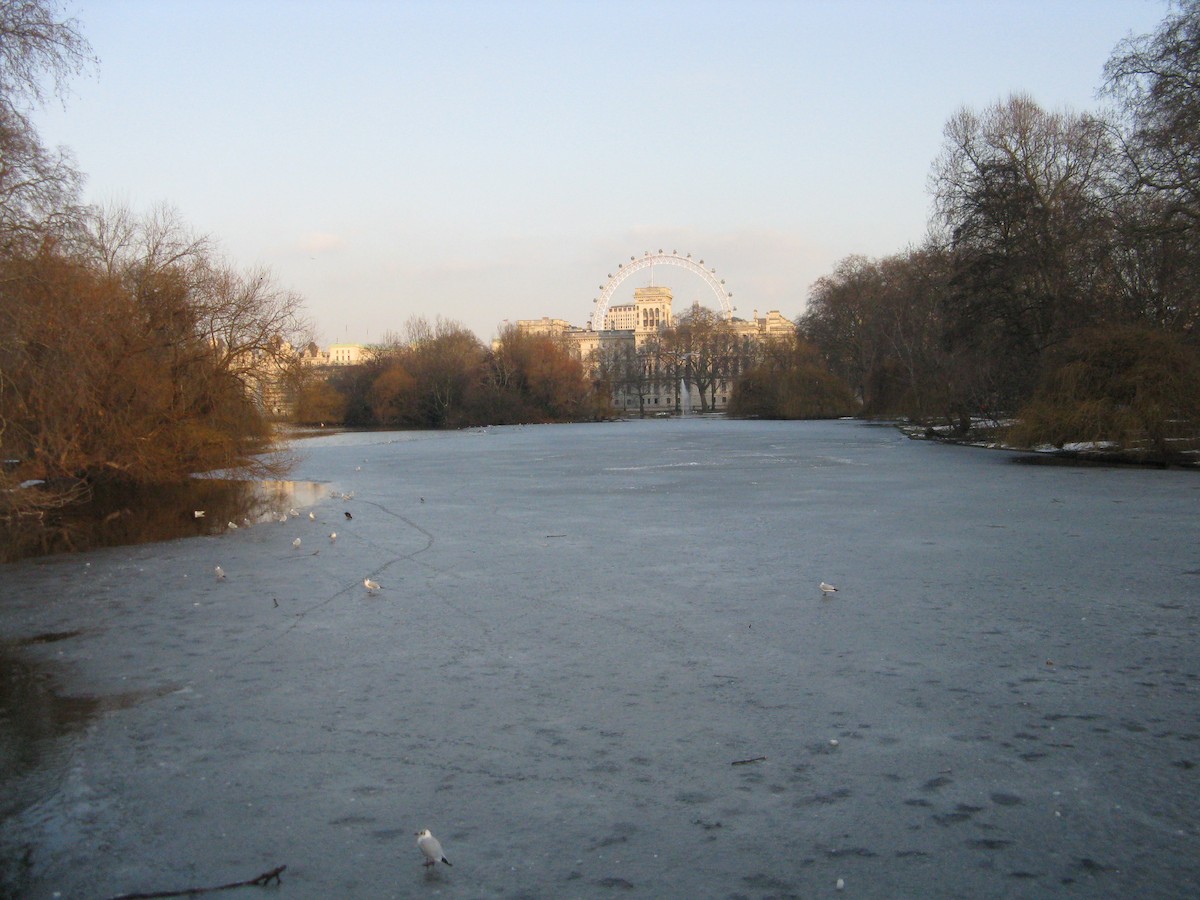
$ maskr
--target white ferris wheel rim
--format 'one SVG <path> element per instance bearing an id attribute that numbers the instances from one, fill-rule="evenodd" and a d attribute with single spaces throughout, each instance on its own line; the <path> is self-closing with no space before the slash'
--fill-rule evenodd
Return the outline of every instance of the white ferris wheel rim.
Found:
<path id="1" fill-rule="evenodd" d="M 667 252 L 660 249 L 657 253 L 646 251 L 641 257 L 631 256 L 630 262 L 619 264 L 617 272 L 609 274 L 607 283 L 600 286 L 601 294 L 593 300 L 595 306 L 590 320 L 592 330 L 602 330 L 610 301 L 618 286 L 634 273 L 656 265 L 671 265 L 683 268 L 699 276 L 709 287 L 717 299 L 722 313 L 727 320 L 733 317 L 732 292 L 726 291 L 724 279 L 717 279 L 715 267 L 705 269 L 703 260 L 696 261 L 690 253 L 682 254 L 674 250 Z"/>

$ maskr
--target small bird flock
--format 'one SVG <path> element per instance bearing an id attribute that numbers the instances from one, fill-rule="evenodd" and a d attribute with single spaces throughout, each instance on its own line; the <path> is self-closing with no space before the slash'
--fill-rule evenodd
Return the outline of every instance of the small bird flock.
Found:
<path id="1" fill-rule="evenodd" d="M 302 516 L 301 511 L 295 508 L 290 508 L 286 512 L 274 511 L 264 513 L 258 521 L 263 523 L 270 522 L 286 523 Z M 368 576 L 362 582 L 368 594 L 373 596 L 382 589 L 381 585 Z M 235 531 L 240 528 L 250 528 L 252 524 L 249 518 L 243 518 L 241 526 L 231 520 L 227 523 L 226 530 Z M 346 492 L 330 491 L 331 499 L 340 499 L 344 502 L 348 502 L 354 498 L 354 492 Z M 218 565 L 213 568 L 216 581 L 226 581 L 226 572 L 222 566 Z M 302 538 L 296 536 L 291 543 L 293 550 L 300 550 L 303 544 Z M 205 510 L 193 510 L 193 518 L 200 519 L 205 517 Z M 336 543 L 338 536 L 337 531 L 331 531 L 328 536 L 330 543 Z M 317 519 L 316 513 L 310 510 L 307 514 L 308 521 L 316 523 Z M 348 510 L 343 510 L 344 520 L 353 521 L 353 514 Z M 426 831 L 428 838 L 437 846 L 436 840 Z M 362 471 L 360 466 L 355 471 Z M 320 552 L 314 550 L 314 555 Z"/>

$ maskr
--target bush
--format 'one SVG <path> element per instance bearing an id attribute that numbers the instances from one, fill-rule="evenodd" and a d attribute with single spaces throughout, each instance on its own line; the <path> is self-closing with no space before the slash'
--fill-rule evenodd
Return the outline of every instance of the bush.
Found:
<path id="1" fill-rule="evenodd" d="M 1177 461 L 1183 452 L 1200 448 L 1200 356 L 1174 334 L 1142 327 L 1111 327 L 1084 331 L 1072 338 L 1053 358 L 1031 401 L 1018 412 L 1018 423 L 1009 430 L 1008 441 L 1020 446 L 1051 445 L 1060 448 L 1069 443 L 1100 443 L 1140 458 L 1161 463 Z"/>

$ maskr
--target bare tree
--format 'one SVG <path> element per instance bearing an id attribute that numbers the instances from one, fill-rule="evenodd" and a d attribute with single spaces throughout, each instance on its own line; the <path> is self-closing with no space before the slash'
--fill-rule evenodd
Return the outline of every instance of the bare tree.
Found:
<path id="1" fill-rule="evenodd" d="M 68 79 L 96 63 L 89 46 L 77 30 L 75 21 L 59 17 L 56 4 L 50 0 L 0 0 L 0 252 L 12 252 L 17 246 L 32 247 L 48 233 L 60 233 L 72 220 L 81 180 L 66 150 L 47 151 L 27 115 L 52 95 L 63 96 Z"/>
<path id="2" fill-rule="evenodd" d="M 945 315 L 950 339 L 1006 365 L 996 368 L 999 378 L 977 391 L 976 401 L 1011 409 L 1029 394 L 1044 350 L 1067 337 L 1073 329 L 1104 315 L 1111 293 L 1106 267 L 1112 234 L 1107 188 L 1112 169 L 1112 147 L 1107 124 L 1089 115 L 1046 112 L 1027 96 L 1015 95 L 979 113 L 963 108 L 946 123 L 944 149 L 935 163 L 932 177 L 937 217 L 953 256 L 952 288 Z"/>
<path id="3" fill-rule="evenodd" d="M 1154 34 L 1131 38 L 1120 43 L 1106 65 L 1104 91 L 1119 102 L 1128 126 L 1129 157 L 1138 184 L 1171 197 L 1174 202 L 1169 212 L 1200 223 L 1200 0 L 1176 0 L 1174 12 L 1166 17 Z"/>
<path id="4" fill-rule="evenodd" d="M 88 42 L 81 36 L 76 20 L 61 18 L 56 0 L 0 0 L 0 105 L 8 111 L 20 115 L 29 108 L 43 104 L 50 95 L 62 96 L 70 78 L 96 65 L 97 61 Z"/>

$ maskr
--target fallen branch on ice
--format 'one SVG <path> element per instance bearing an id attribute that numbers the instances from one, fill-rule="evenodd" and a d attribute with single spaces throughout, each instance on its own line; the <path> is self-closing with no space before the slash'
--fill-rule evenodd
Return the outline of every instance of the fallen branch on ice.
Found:
<path id="1" fill-rule="evenodd" d="M 111 898 L 111 900 L 150 900 L 150 898 L 163 898 L 191 896 L 252 886 L 265 886 L 273 883 L 281 884 L 280 874 L 286 869 L 286 865 L 281 865 L 252 879 L 230 883 L 214 887 L 196 888 L 189 888 L 180 890 L 144 893 L 132 893 L 124 894 Z"/>
<path id="2" fill-rule="evenodd" d="M 759 756 L 757 757 L 733 761 L 730 765 L 744 765 L 764 761 L 768 758 L 765 756 Z"/>

